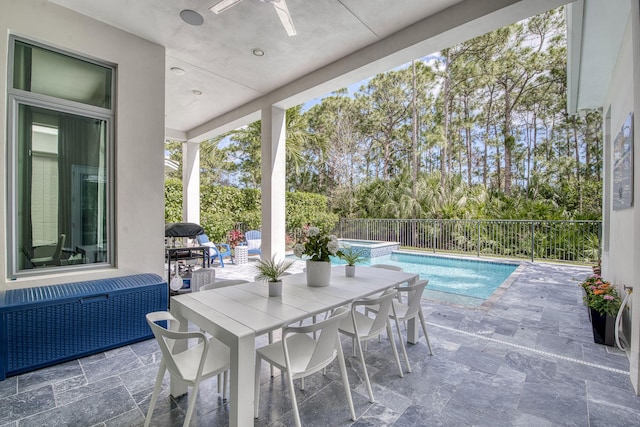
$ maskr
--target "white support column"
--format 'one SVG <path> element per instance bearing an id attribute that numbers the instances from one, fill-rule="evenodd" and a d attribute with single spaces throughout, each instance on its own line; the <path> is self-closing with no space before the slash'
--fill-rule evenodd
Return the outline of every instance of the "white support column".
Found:
<path id="1" fill-rule="evenodd" d="M 270 258 L 277 253 L 279 258 L 284 258 L 285 250 L 285 211 L 286 163 L 286 110 L 275 107 L 261 109 L 261 171 L 262 179 L 261 183 L 262 199 L 262 258 Z"/>
<path id="2" fill-rule="evenodd" d="M 200 223 L 200 177 L 199 156 L 200 144 L 193 142 L 183 142 L 183 220 L 187 222 Z"/>

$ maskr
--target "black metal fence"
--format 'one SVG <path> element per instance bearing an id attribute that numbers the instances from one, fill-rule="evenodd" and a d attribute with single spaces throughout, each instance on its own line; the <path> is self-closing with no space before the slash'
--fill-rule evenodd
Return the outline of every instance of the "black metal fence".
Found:
<path id="1" fill-rule="evenodd" d="M 555 220 L 551 221 L 527 220 L 455 220 L 421 219 L 398 220 L 392 219 L 341 219 L 334 232 L 340 238 L 399 242 L 401 246 L 407 249 L 424 249 L 441 252 L 473 254 L 480 256 L 519 258 L 537 260 L 563 261 L 577 263 L 595 263 L 599 259 L 600 249 L 601 221 L 573 221 Z"/>

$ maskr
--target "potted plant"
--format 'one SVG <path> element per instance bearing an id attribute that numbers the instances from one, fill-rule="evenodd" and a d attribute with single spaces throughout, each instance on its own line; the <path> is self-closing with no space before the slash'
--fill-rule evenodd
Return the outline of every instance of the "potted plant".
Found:
<path id="1" fill-rule="evenodd" d="M 263 280 L 268 282 L 269 290 L 269 296 L 274 297 L 281 296 L 282 290 L 282 282 L 280 278 L 292 265 L 294 261 L 287 261 L 285 260 L 277 261 L 275 255 L 269 260 L 261 259 L 257 262 L 256 267 L 258 271 L 257 280 Z"/>
<path id="2" fill-rule="evenodd" d="M 241 244 L 244 240 L 244 234 L 238 229 L 233 229 L 227 233 L 227 242 L 231 248 L 233 250 L 237 246 Z"/>
<path id="3" fill-rule="evenodd" d="M 594 275 L 579 284 L 584 289 L 585 293 L 583 300 L 589 311 L 595 343 L 614 346 L 615 323 L 615 319 L 622 303 L 615 286 L 598 275 Z"/>
<path id="4" fill-rule="evenodd" d="M 339 250 L 337 255 L 348 264 L 345 267 L 345 273 L 346 277 L 354 277 L 355 273 L 355 264 L 365 259 L 361 250 L 357 250 L 350 246 L 346 246 Z"/>
<path id="5" fill-rule="evenodd" d="M 294 252 L 295 256 L 300 258 L 304 256 L 308 257 L 306 261 L 306 271 L 307 285 L 314 287 L 328 286 L 330 281 L 331 268 L 330 259 L 330 255 L 336 255 L 339 249 L 339 244 L 336 236 L 328 234 L 322 231 L 318 227 L 308 226 L 303 227 L 303 235 L 300 241 L 294 247 Z"/>

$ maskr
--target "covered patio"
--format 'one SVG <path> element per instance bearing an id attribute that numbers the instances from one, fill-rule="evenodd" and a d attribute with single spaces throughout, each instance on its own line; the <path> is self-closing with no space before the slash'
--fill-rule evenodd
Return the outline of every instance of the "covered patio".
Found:
<path id="1" fill-rule="evenodd" d="M 317 374 L 307 379 L 305 390 L 297 395 L 303 426 L 365 426 L 468 425 L 494 426 L 533 425 L 639 425 L 640 403 L 628 378 L 629 363 L 624 353 L 612 347 L 594 344 L 586 308 L 581 303 L 582 294 L 578 282 L 590 274 L 588 268 L 539 263 L 525 263 L 525 268 L 496 303 L 480 310 L 423 299 L 423 304 L 434 354 L 430 357 L 424 339 L 407 348 L 414 371 L 400 378 L 394 364 L 389 363 L 388 343 L 371 341 L 366 354 L 376 398 L 376 404 L 369 403 L 358 360 L 351 356 L 351 340 L 344 338 L 343 343 L 358 422 L 350 422 L 338 369 L 333 364 L 326 376 Z M 0 383 L 0 405 L 10 410 L 0 413 L 0 424 L 37 425 L 143 425 L 160 357 L 155 339 L 143 342 L 8 379 Z M 265 367 L 261 383 L 261 411 L 254 425 L 292 425 L 292 413 L 285 380 L 279 373 L 272 380 Z M 216 379 L 202 382 L 192 425 L 228 425 L 228 408 L 217 391 Z M 156 426 L 181 426 L 187 407 L 187 397 L 170 398 L 167 375 L 152 422 Z M 252 264 L 241 266 L 229 265 L 219 273 L 221 278 L 251 278 L 255 271 Z M 259 346 L 267 342 L 264 335 L 258 341 Z"/>
<path id="2" fill-rule="evenodd" d="M 0 252 L 0 294 L 13 289 L 117 277 L 137 273 L 163 274 L 163 143 L 166 138 L 183 140 L 184 221 L 199 222 L 199 142 L 259 119 L 262 123 L 262 246 L 264 258 L 284 251 L 285 109 L 461 41 L 564 4 L 567 0 L 477 0 L 405 1 L 390 8 L 388 1 L 287 1 L 298 30 L 297 39 L 288 38 L 270 5 L 247 0 L 214 19 L 208 8 L 214 3 L 137 1 L 24 0 L 5 2 L 0 18 L 2 70 L 0 90 L 7 99 L 10 89 L 10 36 L 18 36 L 66 52 L 106 62 L 117 70 L 114 110 L 118 116 L 113 128 L 112 167 L 113 203 L 110 258 L 108 263 L 14 277 L 11 272 L 13 222 L 6 173 L 0 190 L 4 202 Z M 422 342 L 409 349 L 415 372 L 399 378 L 375 343 L 368 350 L 378 402 L 370 405 L 356 366 L 350 373 L 359 425 L 415 425 L 420 423 L 450 425 L 637 425 L 640 418 L 639 384 L 640 310 L 631 310 L 625 323 L 632 344 L 627 354 L 594 343 L 577 283 L 590 273 L 584 268 L 529 263 L 524 271 L 495 304 L 483 311 L 423 300 L 435 354 L 429 358 Z M 579 0 L 570 10 L 570 113 L 603 107 L 606 119 L 603 251 L 603 273 L 618 285 L 633 285 L 640 276 L 639 219 L 636 208 L 613 209 L 613 138 L 629 113 L 635 111 L 635 136 L 639 130 L 640 92 L 640 15 L 638 2 Z M 159 359 L 156 342 L 149 340 L 0 381 L 0 425 L 142 425 Z M 352 425 L 341 400 L 337 402 L 339 379 L 334 373 L 313 379 L 299 398 L 304 425 Z M 272 381 L 265 375 L 261 387 L 263 407 L 256 425 L 291 425 L 291 412 L 281 376 Z M 213 379 L 202 387 L 195 417 L 200 425 L 228 425 L 227 405 L 219 400 Z M 186 410 L 186 398 L 169 398 L 168 383 L 154 417 L 155 425 L 179 425 Z M 0 162 L 11 164 L 10 105 L 0 104 L 0 132 L 4 141 Z M 195 10 L 206 18 L 203 26 L 192 26 L 179 19 L 181 10 Z M 250 278 L 255 274 L 228 266 L 222 274 Z M 633 195 L 640 189 L 640 174 L 634 174 Z M 638 305 L 640 294 L 636 289 L 631 306 Z M 344 341 L 345 353 L 350 354 L 350 341 Z M 640 149 L 632 154 L 640 165 Z M 592 71 L 598 81 L 586 79 Z"/>

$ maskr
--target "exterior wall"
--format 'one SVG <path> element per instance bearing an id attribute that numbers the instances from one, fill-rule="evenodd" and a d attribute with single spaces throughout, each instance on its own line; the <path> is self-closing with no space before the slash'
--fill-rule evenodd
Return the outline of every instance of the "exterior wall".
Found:
<path id="1" fill-rule="evenodd" d="M 7 78 L 9 35 L 14 34 L 77 54 L 117 64 L 115 140 L 115 217 L 116 267 L 54 274 L 11 281 L 7 276 L 7 183 L 5 169 L 0 174 L 0 272 L 0 292 L 14 287 L 25 287 L 117 276 L 140 272 L 163 274 L 164 266 L 163 242 L 164 230 L 164 183 L 163 160 L 164 122 L 164 84 L 165 52 L 163 47 L 43 0 L 2 0 L 0 19 L 0 164 L 7 165 Z"/>
<path id="2" fill-rule="evenodd" d="M 603 108 L 605 116 L 610 112 L 610 117 L 604 128 L 610 128 L 610 135 L 605 139 L 604 192 L 613 195 L 613 141 L 630 111 L 634 113 L 634 137 L 633 151 L 634 171 L 633 208 L 612 211 L 611 197 L 604 197 L 604 217 L 609 217 L 610 221 L 605 221 L 603 233 L 609 235 L 609 239 L 605 239 L 603 255 L 603 276 L 618 286 L 619 292 L 623 297 L 626 293 L 622 287 L 638 285 L 631 297 L 631 318 L 625 319 L 630 331 L 631 346 L 628 352 L 630 363 L 630 378 L 637 394 L 640 390 L 639 367 L 640 341 L 640 285 L 637 280 L 640 276 L 640 96 L 640 58 L 638 40 L 640 22 L 638 12 L 638 2 L 630 2 L 633 4 L 623 43 L 620 50 L 614 73 Z"/>

